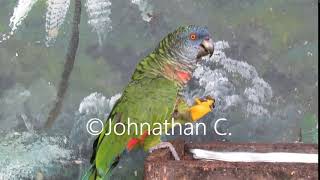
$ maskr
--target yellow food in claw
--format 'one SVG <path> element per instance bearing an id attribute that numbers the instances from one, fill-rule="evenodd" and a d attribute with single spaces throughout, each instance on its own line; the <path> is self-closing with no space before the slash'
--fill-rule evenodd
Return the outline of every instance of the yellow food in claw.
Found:
<path id="1" fill-rule="evenodd" d="M 189 110 L 192 121 L 196 121 L 198 120 L 208 113 L 212 111 L 212 105 L 214 104 L 214 100 L 209 99 L 211 100 L 200 101 L 199 99 L 195 99 L 195 104 L 197 105 L 192 106 Z"/>

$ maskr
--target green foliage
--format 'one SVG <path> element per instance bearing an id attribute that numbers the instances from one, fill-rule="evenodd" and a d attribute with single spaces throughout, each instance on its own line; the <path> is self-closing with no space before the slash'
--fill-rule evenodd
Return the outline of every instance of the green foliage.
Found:
<path id="1" fill-rule="evenodd" d="M 302 142 L 309 143 L 318 143 L 318 120 L 317 120 L 315 115 L 309 113 L 307 114 L 306 114 L 301 124 L 301 128 Z"/>

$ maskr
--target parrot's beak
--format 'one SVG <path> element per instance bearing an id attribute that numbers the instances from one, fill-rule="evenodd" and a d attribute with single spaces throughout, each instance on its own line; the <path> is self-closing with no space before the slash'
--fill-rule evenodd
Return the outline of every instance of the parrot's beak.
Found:
<path id="1" fill-rule="evenodd" d="M 206 38 L 208 39 L 203 40 L 200 45 L 200 50 L 197 56 L 198 59 L 209 54 L 211 58 L 212 54 L 213 56 L 214 49 L 213 40 L 210 38 Z"/>

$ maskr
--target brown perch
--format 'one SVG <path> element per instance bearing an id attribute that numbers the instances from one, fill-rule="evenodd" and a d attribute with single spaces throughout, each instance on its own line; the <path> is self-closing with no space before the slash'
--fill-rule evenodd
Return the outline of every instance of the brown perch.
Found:
<path id="1" fill-rule="evenodd" d="M 256 163 L 234 162 L 212 161 L 194 160 L 188 150 L 193 148 L 218 151 L 226 151 L 230 152 L 234 151 L 259 152 L 281 152 L 304 153 L 318 153 L 318 145 L 297 143 L 291 144 L 279 144 L 237 143 L 216 142 L 208 144 L 186 144 L 182 141 L 178 140 L 173 142 L 174 145 L 182 161 L 175 161 L 167 149 L 158 150 L 150 154 L 145 161 L 144 170 L 144 180 L 224 180 L 234 180 L 238 179 L 255 180 L 261 180 L 288 179 L 293 180 L 314 179 L 318 179 L 318 164 L 296 163 L 274 163 L 262 162 Z"/>

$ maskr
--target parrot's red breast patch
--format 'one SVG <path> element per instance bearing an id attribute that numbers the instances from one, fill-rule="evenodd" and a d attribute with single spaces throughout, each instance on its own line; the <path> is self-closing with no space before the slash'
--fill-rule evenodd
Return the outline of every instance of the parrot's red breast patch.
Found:
<path id="1" fill-rule="evenodd" d="M 190 80 L 191 78 L 191 77 L 190 73 L 182 71 L 177 71 L 177 75 L 179 78 L 180 79 L 185 82 Z"/>

